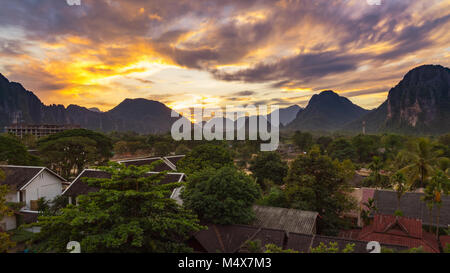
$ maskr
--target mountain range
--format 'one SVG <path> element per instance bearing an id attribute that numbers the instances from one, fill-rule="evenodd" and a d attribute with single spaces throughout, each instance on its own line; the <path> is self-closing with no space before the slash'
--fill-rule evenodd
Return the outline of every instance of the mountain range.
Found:
<path id="1" fill-rule="evenodd" d="M 362 108 L 345 98 L 330 90 L 324 91 L 312 97 L 304 109 L 297 105 L 279 109 L 281 128 L 287 130 L 318 131 L 339 131 L 361 132 L 364 122 L 367 133 L 392 132 L 414 134 L 441 134 L 450 132 L 450 101 L 449 97 L 450 81 L 450 69 L 439 65 L 424 65 L 409 71 L 399 83 L 389 91 L 387 99 L 377 108 L 370 111 Z M 0 128 L 13 123 L 40 124 L 44 123 L 55 124 L 76 124 L 88 129 L 106 132 L 115 131 L 134 131 L 140 133 L 157 133 L 168 132 L 176 118 L 171 117 L 171 109 L 162 103 L 156 101 L 144 99 L 126 99 L 109 111 L 102 112 L 96 108 L 87 108 L 76 105 L 70 105 L 66 108 L 62 105 L 44 105 L 35 94 L 25 89 L 21 84 L 10 81 L 0 74 Z"/>
<path id="2" fill-rule="evenodd" d="M 76 124 L 88 129 L 106 132 L 115 131 L 133 131 L 141 133 L 159 133 L 169 131 L 173 122 L 178 118 L 171 118 L 171 109 L 162 103 L 156 101 L 144 99 L 126 99 L 112 109 L 106 112 L 102 112 L 97 109 L 90 109 L 76 105 L 70 105 L 66 108 L 62 105 L 44 105 L 34 93 L 26 90 L 20 83 L 10 82 L 0 73 L 0 124 L 1 128 L 14 123 L 33 124 Z"/>

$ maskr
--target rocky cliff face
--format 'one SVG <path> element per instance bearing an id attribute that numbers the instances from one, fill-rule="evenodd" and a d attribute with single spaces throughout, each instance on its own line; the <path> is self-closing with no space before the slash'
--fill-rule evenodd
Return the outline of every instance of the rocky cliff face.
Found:
<path id="1" fill-rule="evenodd" d="M 399 128 L 411 129 L 416 128 L 421 131 L 430 131 L 441 130 L 437 127 L 443 126 L 448 128 L 450 104 L 449 96 L 450 82 L 450 69 L 440 66 L 426 65 L 414 69 L 407 73 L 402 81 L 390 91 L 387 101 L 386 127 L 394 129 Z M 448 124 L 441 124 L 446 121 Z"/>
<path id="2" fill-rule="evenodd" d="M 450 100 L 449 96 L 450 84 L 450 69 L 437 65 L 425 65 L 413 69 L 406 74 L 399 84 L 390 90 L 387 100 L 380 107 L 345 128 L 355 130 L 361 129 L 361 124 L 364 120 L 366 123 L 367 132 L 371 133 L 382 132 L 389 132 L 419 134 L 435 134 L 448 133 L 450 130 Z"/>

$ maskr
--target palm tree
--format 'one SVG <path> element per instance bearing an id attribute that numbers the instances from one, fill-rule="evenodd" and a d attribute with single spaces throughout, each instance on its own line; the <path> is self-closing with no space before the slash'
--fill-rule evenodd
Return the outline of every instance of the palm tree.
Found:
<path id="1" fill-rule="evenodd" d="M 400 201 L 402 196 L 407 192 L 409 188 L 407 185 L 406 181 L 407 181 L 403 173 L 399 172 L 396 172 L 391 178 L 391 183 L 393 187 L 397 194 L 397 211 L 400 211 Z"/>
<path id="2" fill-rule="evenodd" d="M 450 159 L 446 157 L 443 157 L 439 159 L 437 163 L 437 168 L 442 171 L 445 175 L 450 176 Z"/>
<path id="3" fill-rule="evenodd" d="M 438 151 L 434 151 L 430 142 L 428 139 L 419 139 L 415 146 L 414 150 L 410 153 L 409 151 L 405 152 L 411 163 L 405 167 L 399 170 L 410 175 L 412 183 L 419 181 L 420 188 L 425 186 L 425 182 L 433 171 L 434 169 L 433 167 L 435 162 L 439 155 Z"/>
<path id="4" fill-rule="evenodd" d="M 437 225 L 436 230 L 436 239 L 438 239 L 439 233 L 439 229 L 440 211 L 442 204 L 442 195 L 447 195 L 450 190 L 450 179 L 439 169 L 432 178 L 429 184 L 425 190 L 425 198 L 428 202 L 434 204 L 431 206 L 436 206 L 438 210 L 436 220 Z"/>
<path id="5" fill-rule="evenodd" d="M 375 180 L 375 184 L 376 186 L 380 186 L 381 182 L 381 176 L 380 171 L 381 171 L 383 167 L 383 163 L 380 157 L 376 156 L 374 156 L 372 161 L 369 166 L 369 168 L 374 176 Z"/>

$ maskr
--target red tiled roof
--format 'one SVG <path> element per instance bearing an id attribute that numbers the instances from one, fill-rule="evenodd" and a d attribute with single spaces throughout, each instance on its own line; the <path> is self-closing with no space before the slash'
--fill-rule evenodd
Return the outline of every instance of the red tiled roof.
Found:
<path id="1" fill-rule="evenodd" d="M 422 221 L 418 219 L 403 217 L 398 217 L 390 215 L 380 215 L 375 215 L 373 223 L 363 228 L 358 237 L 359 240 L 370 241 L 377 241 L 381 243 L 404 246 L 411 248 L 422 246 L 425 251 L 430 252 L 439 252 L 439 246 L 437 241 L 432 234 L 422 230 Z"/>

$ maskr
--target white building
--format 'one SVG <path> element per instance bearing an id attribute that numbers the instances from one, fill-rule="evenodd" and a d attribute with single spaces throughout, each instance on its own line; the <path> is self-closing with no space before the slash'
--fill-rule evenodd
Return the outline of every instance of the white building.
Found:
<path id="1" fill-rule="evenodd" d="M 38 199 L 43 198 L 47 200 L 51 200 L 61 194 L 66 180 L 55 173 L 46 167 L 24 166 L 0 165 L 0 169 L 5 173 L 5 180 L 0 181 L 0 185 L 7 185 L 11 188 L 11 192 L 6 197 L 7 202 L 23 203 L 23 207 L 20 212 L 22 214 L 37 214 L 37 203 Z M 17 227 L 16 216 L 7 216 L 2 219 L 0 223 L 0 229 L 7 230 L 15 229 Z"/>

